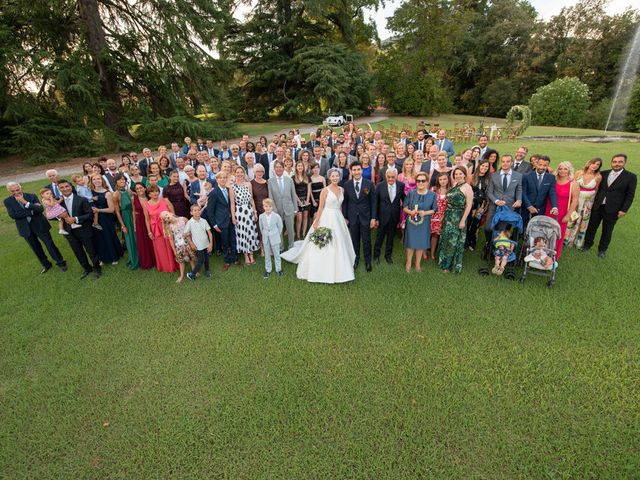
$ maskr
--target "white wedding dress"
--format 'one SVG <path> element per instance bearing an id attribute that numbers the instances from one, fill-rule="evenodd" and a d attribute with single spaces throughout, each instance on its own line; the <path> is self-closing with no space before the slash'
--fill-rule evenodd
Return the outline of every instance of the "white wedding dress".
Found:
<path id="1" fill-rule="evenodd" d="M 355 259 L 355 253 L 349 232 L 341 208 L 344 196 L 342 188 L 339 198 L 328 188 L 324 209 L 319 220 L 319 227 L 328 227 L 332 233 L 332 239 L 330 243 L 321 249 L 310 241 L 310 234 L 314 231 L 313 226 L 304 240 L 295 242 L 293 248 L 285 252 L 280 257 L 287 261 L 298 264 L 297 271 L 297 278 L 317 283 L 339 283 L 351 281 L 355 278 L 353 267 Z"/>

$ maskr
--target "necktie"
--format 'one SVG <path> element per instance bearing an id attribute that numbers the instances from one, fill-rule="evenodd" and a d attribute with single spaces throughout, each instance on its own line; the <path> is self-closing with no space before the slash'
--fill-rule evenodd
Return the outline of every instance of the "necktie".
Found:
<path id="1" fill-rule="evenodd" d="M 355 191 L 357 196 L 359 197 L 360 190 L 359 181 L 356 181 L 355 186 Z"/>
<path id="2" fill-rule="evenodd" d="M 502 186 L 503 193 L 505 193 L 507 190 L 508 186 L 507 173 L 503 173 Z"/>
<path id="3" fill-rule="evenodd" d="M 55 199 L 60 197 L 60 193 L 57 186 L 58 185 L 52 184 L 52 187 Z"/>
<path id="4" fill-rule="evenodd" d="M 222 189 L 223 194 L 228 204 L 229 201 L 227 188 L 226 187 Z"/>
<path id="5" fill-rule="evenodd" d="M 540 186 L 542 182 L 543 176 L 543 174 L 538 174 L 538 186 Z"/>
<path id="6" fill-rule="evenodd" d="M 395 198 L 394 185 L 389 185 L 389 193 L 390 201 L 392 204 Z"/>
<path id="7" fill-rule="evenodd" d="M 521 162 L 517 162 L 515 165 L 514 170 L 517 171 L 519 167 L 520 163 Z"/>
<path id="8" fill-rule="evenodd" d="M 279 187 L 282 194 L 284 191 L 283 177 L 279 177 L 278 179 L 279 183 Z"/>

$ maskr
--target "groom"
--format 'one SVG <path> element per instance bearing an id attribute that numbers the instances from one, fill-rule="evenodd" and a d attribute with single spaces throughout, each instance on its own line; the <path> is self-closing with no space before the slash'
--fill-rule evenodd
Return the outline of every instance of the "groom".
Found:
<path id="1" fill-rule="evenodd" d="M 354 270 L 358 266 L 360 255 L 360 243 L 362 239 L 366 271 L 370 273 L 372 269 L 371 262 L 371 228 L 375 227 L 377 215 L 376 204 L 376 194 L 374 184 L 369 180 L 362 177 L 362 164 L 356 161 L 350 165 L 351 179 L 344 184 L 343 214 L 347 221 L 353 245 L 356 255 L 354 265 Z"/>

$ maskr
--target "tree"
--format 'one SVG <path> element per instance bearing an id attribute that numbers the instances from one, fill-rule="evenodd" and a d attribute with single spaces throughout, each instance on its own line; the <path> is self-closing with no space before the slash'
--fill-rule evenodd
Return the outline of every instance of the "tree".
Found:
<path id="1" fill-rule="evenodd" d="M 588 86 L 575 77 L 567 77 L 556 80 L 545 86 L 539 88 L 530 100 L 529 105 L 534 123 L 540 125 L 547 125 L 567 127 L 582 127 L 585 121 L 590 104 L 590 95 Z"/>

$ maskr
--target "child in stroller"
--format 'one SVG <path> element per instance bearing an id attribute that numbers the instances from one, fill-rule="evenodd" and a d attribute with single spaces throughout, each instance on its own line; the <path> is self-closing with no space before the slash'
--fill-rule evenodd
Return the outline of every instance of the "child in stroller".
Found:
<path id="1" fill-rule="evenodd" d="M 559 223 L 553 218 L 542 215 L 536 215 L 529 222 L 526 229 L 526 248 L 524 260 L 525 264 L 521 282 L 524 282 L 529 274 L 533 274 L 548 277 L 547 286 L 552 287 L 556 280 L 557 265 L 555 248 L 557 239 L 561 236 L 561 231 Z"/>
<path id="2" fill-rule="evenodd" d="M 543 237 L 536 237 L 533 242 L 533 248 L 529 254 L 524 258 L 525 262 L 536 262 L 541 267 L 548 270 L 552 267 L 553 263 L 553 258 L 547 254 L 548 248 L 546 241 Z"/>
<path id="3" fill-rule="evenodd" d="M 516 249 L 517 243 L 511 240 L 511 233 L 509 229 L 504 229 L 494 238 L 493 242 L 495 265 L 491 272 L 494 274 L 499 276 L 503 274 L 506 265 L 509 261 L 513 261 L 515 258 L 514 250 Z"/>

